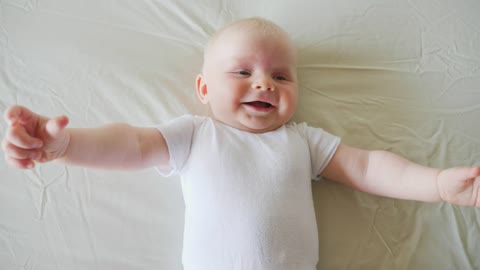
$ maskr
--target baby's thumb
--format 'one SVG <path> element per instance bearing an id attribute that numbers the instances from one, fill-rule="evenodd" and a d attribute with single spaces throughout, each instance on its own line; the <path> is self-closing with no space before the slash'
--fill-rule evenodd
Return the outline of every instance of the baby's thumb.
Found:
<path id="1" fill-rule="evenodd" d="M 46 131 L 48 135 L 54 138 L 58 138 L 62 133 L 62 132 L 69 122 L 69 120 L 67 116 L 60 116 L 55 118 L 49 119 L 47 123 L 46 124 Z"/>
<path id="2" fill-rule="evenodd" d="M 467 181 L 480 175 L 480 167 L 457 167 L 455 168 L 451 168 L 448 176 L 446 176 L 450 179 L 460 180 Z"/>

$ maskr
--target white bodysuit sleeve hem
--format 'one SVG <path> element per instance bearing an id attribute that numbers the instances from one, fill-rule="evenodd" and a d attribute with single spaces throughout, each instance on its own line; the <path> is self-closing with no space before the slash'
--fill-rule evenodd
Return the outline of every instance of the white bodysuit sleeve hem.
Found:
<path id="1" fill-rule="evenodd" d="M 186 115 L 172 120 L 165 124 L 156 127 L 162 134 L 167 144 L 170 158 L 169 162 L 169 166 L 163 167 L 159 166 L 155 166 L 155 168 L 160 175 L 167 177 L 179 174 L 188 158 L 190 153 L 191 145 L 195 129 L 195 120 L 200 119 L 190 115 Z"/>
<path id="2" fill-rule="evenodd" d="M 315 180 L 319 180 L 322 178 L 318 177 L 329 163 L 336 151 L 341 141 L 340 137 L 331 134 L 320 128 L 316 128 L 308 126 L 304 123 L 301 124 L 301 126 L 305 133 L 309 148 L 310 152 L 311 162 L 312 162 L 311 167 L 312 169 L 311 174 L 311 178 Z"/>

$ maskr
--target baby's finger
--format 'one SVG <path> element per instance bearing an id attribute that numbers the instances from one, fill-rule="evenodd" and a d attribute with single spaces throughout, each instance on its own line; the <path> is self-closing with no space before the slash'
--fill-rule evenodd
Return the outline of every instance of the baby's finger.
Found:
<path id="1" fill-rule="evenodd" d="M 465 180 L 471 179 L 472 178 L 476 178 L 478 175 L 479 177 L 480 169 L 479 167 L 459 167 L 458 170 L 459 175 L 462 175 Z"/>
<path id="2" fill-rule="evenodd" d="M 18 121 L 19 122 L 23 124 L 27 122 L 35 115 L 33 112 L 26 108 L 22 106 L 18 105 L 15 105 L 8 108 L 7 109 L 4 114 L 4 117 L 7 122 L 7 123 L 12 124 Z"/>
<path id="3" fill-rule="evenodd" d="M 470 171 L 471 177 L 474 178 L 479 177 L 480 175 L 480 167 L 472 167 Z"/>
<path id="4" fill-rule="evenodd" d="M 5 161 L 6 159 L 7 164 L 13 167 L 21 169 L 30 169 L 34 167 L 35 165 L 35 164 L 32 160 L 28 159 L 16 159 L 6 156 L 5 157 Z"/>
<path id="5" fill-rule="evenodd" d="M 456 167 L 450 169 L 448 177 L 449 179 L 462 180 L 470 180 L 470 179 L 478 177 L 480 174 L 480 167 Z"/>
<path id="6" fill-rule="evenodd" d="M 60 135 L 63 129 L 67 126 L 69 121 L 68 117 L 64 116 L 60 116 L 49 120 L 48 121 L 46 125 L 46 130 L 48 134 L 54 138 L 58 138 Z"/>
<path id="7" fill-rule="evenodd" d="M 15 159 L 29 159 L 36 160 L 40 159 L 42 155 L 39 151 L 35 150 L 29 150 L 20 148 L 14 145 L 9 143 L 5 140 L 6 141 L 2 141 L 2 145 L 1 146 L 7 156 L 8 156 Z"/>
<path id="8" fill-rule="evenodd" d="M 43 144 L 42 140 L 39 139 L 31 136 L 27 133 L 24 127 L 20 125 L 14 125 L 7 130 L 6 136 L 6 140 L 10 143 L 21 148 L 28 149 L 40 148 Z"/>

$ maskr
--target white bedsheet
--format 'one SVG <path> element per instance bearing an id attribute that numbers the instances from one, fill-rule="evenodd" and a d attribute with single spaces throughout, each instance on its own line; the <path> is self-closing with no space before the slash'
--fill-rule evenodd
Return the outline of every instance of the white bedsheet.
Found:
<path id="1" fill-rule="evenodd" d="M 186 113 L 206 114 L 206 109 L 195 99 L 194 80 L 201 68 L 202 49 L 210 34 L 226 23 L 238 18 L 260 16 L 273 20 L 288 31 L 299 48 L 300 99 L 295 121 L 305 121 L 342 137 L 344 143 L 369 149 L 387 149 L 422 164 L 438 167 L 480 164 L 480 2 L 475 0 L 399 1 L 390 0 L 258 1 L 118 1 L 0 0 L 0 111 L 13 104 L 21 104 L 48 116 L 67 114 L 73 127 L 89 127 L 112 122 L 126 122 L 136 125 L 155 125 Z M 178 178 L 163 179 L 152 169 L 136 172 L 113 172 L 45 164 L 29 172 L 11 169 L 0 158 L 0 269 L 59 270 L 90 269 L 182 269 L 181 258 L 184 206 Z M 360 193 L 338 184 L 327 181 L 313 184 L 320 239 L 320 269 L 480 269 L 480 210 L 443 204 L 432 204 L 383 198 Z M 0 136 L 4 135 L 6 124 L 1 121 Z"/>

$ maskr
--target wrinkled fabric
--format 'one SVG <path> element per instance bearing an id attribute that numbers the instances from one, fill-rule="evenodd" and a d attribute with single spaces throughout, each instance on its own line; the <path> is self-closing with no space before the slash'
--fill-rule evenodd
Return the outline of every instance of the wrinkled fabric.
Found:
<path id="1" fill-rule="evenodd" d="M 298 49 L 299 101 L 294 121 L 307 123 L 341 137 L 343 143 L 362 148 L 389 150 L 421 164 L 441 168 L 464 165 L 480 165 L 480 33 L 480 2 L 472 0 L 404 1 L 387 0 L 261 1 L 107 1 L 1 0 L 0 5 L 0 111 L 13 104 L 21 104 L 47 116 L 69 115 L 71 127 L 89 127 L 112 122 L 124 122 L 140 126 L 155 126 L 185 114 L 208 115 L 208 109 L 196 99 L 195 76 L 201 72 L 203 47 L 212 33 L 228 22 L 243 17 L 262 16 L 274 21 L 289 32 Z M 0 157 L 0 269 L 56 270 L 73 269 L 182 269 L 181 260 L 185 207 L 179 178 L 162 179 L 153 168 L 135 172 L 114 172 L 46 164 L 29 171 L 12 170 Z M 317 269 L 456 269 L 469 270 L 480 269 L 480 210 L 441 204 L 431 204 L 396 200 L 363 194 L 329 181 L 313 181 L 313 199 L 318 227 L 319 261 Z M 4 136 L 6 123 L 0 120 L 0 137 Z"/>

